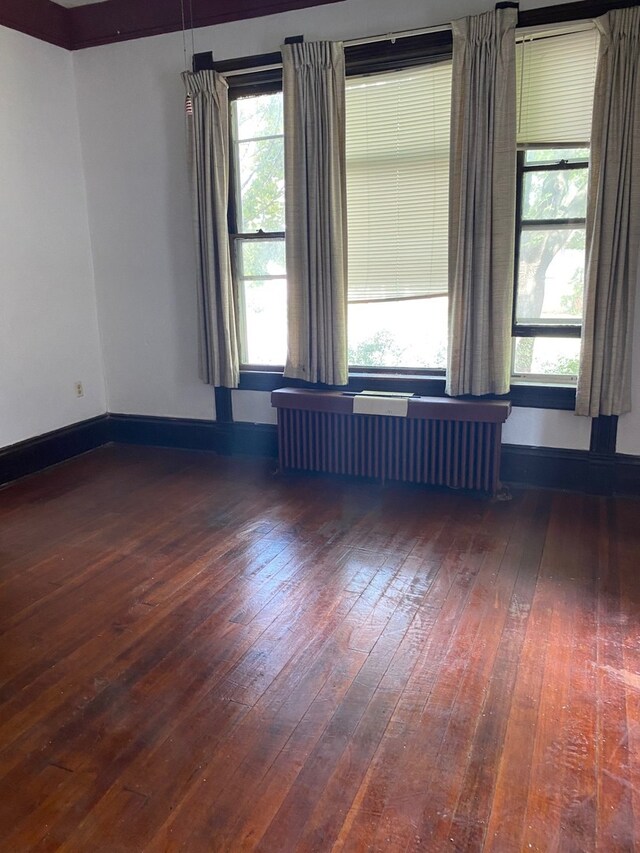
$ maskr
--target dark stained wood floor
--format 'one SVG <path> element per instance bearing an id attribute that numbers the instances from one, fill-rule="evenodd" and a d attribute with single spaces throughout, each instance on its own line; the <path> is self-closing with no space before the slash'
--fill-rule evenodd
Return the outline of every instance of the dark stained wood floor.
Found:
<path id="1" fill-rule="evenodd" d="M 512 851 L 632 851 L 639 843 L 640 809 L 640 502 L 539 491 L 518 492 L 511 503 L 491 503 L 473 497 L 319 479 L 274 478 L 263 463 L 173 451 L 108 447 L 0 490 L 0 850 L 5 851 Z"/>

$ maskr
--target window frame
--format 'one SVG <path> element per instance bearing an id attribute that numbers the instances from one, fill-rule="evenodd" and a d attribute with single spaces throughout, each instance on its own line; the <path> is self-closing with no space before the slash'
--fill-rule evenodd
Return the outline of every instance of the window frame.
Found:
<path id="1" fill-rule="evenodd" d="M 388 41 L 345 47 L 348 76 L 443 60 L 452 58 L 452 32 L 444 31 L 399 40 L 395 43 Z M 222 74 L 241 71 L 228 78 L 230 100 L 244 95 L 273 93 L 282 90 L 282 68 L 278 67 L 262 70 L 266 66 L 278 66 L 282 57 L 279 51 L 270 53 L 214 62 L 211 54 L 203 54 L 203 66 Z M 360 369 L 350 366 L 348 391 L 357 391 L 370 388 L 407 391 L 430 396 L 445 396 L 445 370 L 415 370 L 372 368 Z M 549 376 L 520 378 L 512 375 L 510 393 L 496 399 L 510 399 L 513 406 L 568 411 L 575 410 L 576 384 L 550 381 Z M 289 384 L 309 388 L 309 383 L 283 377 L 283 366 L 263 365 L 241 365 L 239 389 L 268 392 Z M 550 7 L 520 12 L 519 23 L 521 27 L 570 21 L 602 14 L 606 4 L 591 1 L 584 8 Z M 634 6 L 637 0 L 615 0 L 615 6 Z"/>
<path id="2" fill-rule="evenodd" d="M 519 146 L 517 152 L 516 175 L 516 201 L 512 325 L 512 357 L 511 378 L 523 383 L 542 383 L 552 385 L 560 384 L 576 386 L 578 375 L 561 374 L 519 373 L 515 371 L 515 347 L 517 338 L 582 338 L 582 318 L 571 323 L 518 323 L 517 312 L 520 259 L 520 245 L 523 232 L 534 227 L 575 226 L 586 230 L 586 217 L 525 220 L 523 214 L 524 185 L 527 174 L 534 172 L 568 171 L 578 169 L 590 169 L 590 158 L 583 160 L 568 160 L 561 159 L 554 163 L 540 164 L 526 164 L 526 156 L 527 150 L 590 148 L 588 143 L 547 143 Z"/>
<path id="3" fill-rule="evenodd" d="M 281 56 L 279 52 L 251 57 L 247 59 L 225 61 L 213 64 L 213 69 L 221 73 L 241 69 L 247 72 L 229 77 L 230 137 L 231 157 L 228 210 L 228 222 L 229 236 L 232 243 L 232 268 L 234 287 L 239 306 L 238 328 L 243 353 L 246 332 L 241 301 L 243 297 L 237 265 L 237 242 L 248 237 L 238 232 L 237 187 L 237 154 L 232 125 L 231 106 L 233 102 L 243 97 L 271 94 L 282 91 L 282 68 L 274 68 L 252 72 L 250 68 L 280 64 Z M 346 77 L 364 76 L 438 63 L 452 59 L 452 32 L 445 31 L 404 38 L 394 43 L 387 41 L 345 46 Z M 380 376 L 399 376 L 443 379 L 446 371 L 442 368 L 381 367 L 350 365 L 349 374 Z M 285 365 L 260 365 L 241 361 L 240 372 L 271 373 L 282 373 Z M 273 233 L 273 237 L 280 236 L 286 240 L 285 232 Z M 272 232 L 265 232 L 262 238 L 267 239 L 272 236 Z M 261 237 L 248 235 L 249 240 Z"/>

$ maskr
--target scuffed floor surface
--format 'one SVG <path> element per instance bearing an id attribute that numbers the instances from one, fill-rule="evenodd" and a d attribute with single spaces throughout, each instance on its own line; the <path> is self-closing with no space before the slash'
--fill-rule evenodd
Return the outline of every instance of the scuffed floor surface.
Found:
<path id="1" fill-rule="evenodd" d="M 640 811 L 640 502 L 541 491 L 518 491 L 511 503 L 492 503 L 474 497 L 319 478 L 274 477 L 266 463 L 163 450 L 107 447 L 0 490 L 0 850 L 5 851 L 344 851 L 632 851 L 640 838 L 634 819 Z"/>

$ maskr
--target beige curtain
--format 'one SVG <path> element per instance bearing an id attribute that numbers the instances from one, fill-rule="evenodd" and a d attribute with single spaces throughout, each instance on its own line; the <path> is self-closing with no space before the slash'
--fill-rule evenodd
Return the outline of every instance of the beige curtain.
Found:
<path id="1" fill-rule="evenodd" d="M 595 417 L 599 415 L 620 415 L 631 410 L 631 371 L 634 300 L 639 271 L 640 221 L 640 7 L 611 11 L 597 20 L 601 38 L 594 100 L 587 224 L 587 264 L 582 346 L 576 408 L 577 414 Z"/>
<path id="2" fill-rule="evenodd" d="M 453 69 L 451 131 L 449 228 L 449 340 L 446 391 L 450 395 L 507 393 L 510 385 L 516 178 L 516 132 L 515 43 L 516 9 L 507 8 L 453 21 Z"/>
<path id="3" fill-rule="evenodd" d="M 340 385 L 348 382 L 346 318 L 347 312 L 347 243 L 345 133 L 345 71 L 343 46 L 336 42 L 286 44 L 282 47 L 285 142 L 286 249 L 288 292 L 288 352 L 285 376 L 316 382 Z"/>
<path id="4" fill-rule="evenodd" d="M 239 361 L 237 323 L 237 309 L 232 280 L 230 246 L 227 217 L 229 186 L 229 132 L 228 87 L 225 79 L 211 70 L 194 73 L 184 72 L 183 77 L 187 93 L 187 119 L 189 163 L 191 176 L 194 228 L 196 245 L 198 285 L 200 375 L 203 381 L 213 386 L 237 387 L 239 380 Z"/>

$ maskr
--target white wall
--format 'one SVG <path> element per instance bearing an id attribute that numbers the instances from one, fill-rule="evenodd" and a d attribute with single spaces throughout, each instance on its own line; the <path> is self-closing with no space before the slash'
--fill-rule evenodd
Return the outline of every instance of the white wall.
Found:
<path id="1" fill-rule="evenodd" d="M 234 420 L 242 422 L 269 424 L 277 424 L 277 416 L 276 409 L 272 407 L 270 402 L 271 392 L 253 391 L 242 391 L 234 390 L 232 393 L 232 407 Z"/>
<path id="2" fill-rule="evenodd" d="M 182 82 L 179 75 L 183 65 L 182 37 L 181 33 L 85 50 L 74 56 L 94 263 L 108 392 L 108 409 L 112 412 L 208 419 L 215 417 L 214 391 L 198 378 L 194 245 L 185 153 Z"/>
<path id="3" fill-rule="evenodd" d="M 632 396 L 632 411 L 626 415 L 619 417 L 618 430 L 617 451 L 621 453 L 636 455 L 640 456 L 640 274 L 636 294 L 635 315 L 634 320 L 635 336 L 632 366 L 633 383 Z"/>
<path id="4" fill-rule="evenodd" d="M 590 445 L 591 423 L 590 418 L 576 416 L 573 412 L 514 407 L 503 428 L 503 442 L 510 444 L 541 447 L 550 447 L 581 450 L 588 450 Z"/>
<path id="5" fill-rule="evenodd" d="M 80 51 L 74 57 L 96 279 L 110 411 L 201 418 L 213 417 L 213 393 L 197 378 L 195 275 L 182 111 L 183 89 L 178 73 L 185 67 L 181 32 Z M 303 33 L 306 38 L 347 38 L 442 23 L 492 7 L 486 0 L 402 0 L 347 0 L 341 3 L 226 24 L 194 31 L 195 52 L 213 49 L 217 60 L 275 51 L 286 36 Z M 568 413 L 530 409 L 515 410 L 505 430 L 505 442 L 586 449 L 590 422 Z M 267 395 L 256 392 L 233 392 L 234 415 L 239 421 L 272 422 Z M 564 0 L 521 0 L 521 9 L 550 5 Z"/>
<path id="6" fill-rule="evenodd" d="M 72 62 L 69 52 L 0 26 L 0 446 L 5 446 L 105 412 L 105 391 L 99 338 Z M 77 380 L 84 384 L 84 397 L 77 399 L 74 386 Z"/>

